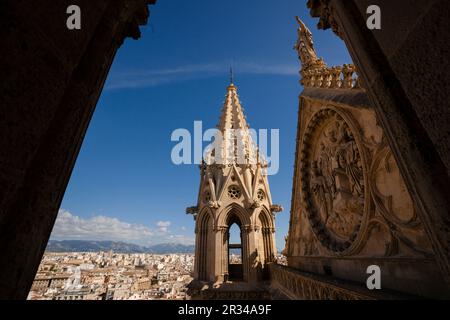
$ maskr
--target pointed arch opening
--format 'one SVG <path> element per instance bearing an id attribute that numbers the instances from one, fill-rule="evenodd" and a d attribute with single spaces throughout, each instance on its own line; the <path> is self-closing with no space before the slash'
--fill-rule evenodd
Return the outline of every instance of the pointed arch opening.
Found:
<path id="1" fill-rule="evenodd" d="M 243 274 L 243 254 L 242 237 L 242 233 L 240 223 L 238 220 L 230 220 L 231 225 L 228 228 L 227 236 L 228 240 L 227 261 L 228 267 L 229 281 L 241 281 L 244 279 Z"/>
<path id="2" fill-rule="evenodd" d="M 222 212 L 218 219 L 220 224 L 224 228 L 222 259 L 223 263 L 222 265 L 224 278 L 224 282 L 231 281 L 248 281 L 248 268 L 249 262 L 248 255 L 248 233 L 246 232 L 246 228 L 250 223 L 248 216 L 244 214 L 243 209 L 239 206 L 232 204 Z"/>

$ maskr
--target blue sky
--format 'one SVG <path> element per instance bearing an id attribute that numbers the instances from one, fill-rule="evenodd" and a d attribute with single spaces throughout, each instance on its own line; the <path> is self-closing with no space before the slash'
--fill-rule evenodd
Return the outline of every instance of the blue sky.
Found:
<path id="1" fill-rule="evenodd" d="M 185 208 L 195 204 L 199 185 L 199 170 L 197 165 L 174 165 L 171 160 L 171 150 L 176 143 L 170 140 L 171 132 L 179 127 L 193 131 L 194 120 L 202 120 L 204 129 L 216 127 L 229 79 L 229 66 L 233 64 L 236 86 L 250 126 L 255 129 L 280 129 L 280 169 L 278 174 L 269 177 L 273 201 L 283 206 L 285 210 L 276 217 L 277 247 L 282 249 L 288 229 L 297 121 L 298 97 L 302 89 L 298 82 L 299 61 L 293 47 L 297 37 L 295 15 L 299 15 L 313 32 L 316 49 L 330 66 L 350 62 L 345 45 L 330 31 L 320 31 L 316 29 L 317 20 L 310 18 L 304 1 L 296 0 L 271 1 L 265 0 L 239 1 L 235 0 L 223 1 L 199 0 L 195 1 L 161 0 L 151 8 L 150 24 L 142 28 L 142 38 L 137 41 L 127 39 L 117 54 L 87 133 L 62 203 L 58 219 L 52 234 L 52 239 L 75 239 L 118 240 L 147 245 L 165 242 L 194 243 L 194 222 L 192 216 L 185 215 Z"/>

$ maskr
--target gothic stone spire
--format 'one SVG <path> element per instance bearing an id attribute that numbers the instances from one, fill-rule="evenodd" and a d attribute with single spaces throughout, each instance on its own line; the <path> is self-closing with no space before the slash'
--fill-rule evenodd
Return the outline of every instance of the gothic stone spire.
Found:
<path id="1" fill-rule="evenodd" d="M 257 147 L 252 137 L 251 131 L 243 111 L 237 92 L 237 88 L 233 83 L 231 78 L 231 82 L 228 87 L 221 113 L 220 119 L 217 127 L 222 135 L 222 143 L 217 145 L 208 155 L 208 157 L 215 156 L 215 162 L 224 164 L 249 165 L 247 164 L 255 165 L 262 160 L 258 155 Z M 211 164 L 211 158 L 206 159 L 206 161 Z"/>
<path id="2" fill-rule="evenodd" d="M 219 122 L 217 126 L 218 130 L 222 135 L 222 143 L 213 145 L 212 149 L 206 153 L 205 160 L 201 167 L 199 192 L 196 206 L 188 209 L 188 213 L 193 213 L 196 217 L 196 245 L 194 279 L 198 281 L 207 281 L 219 284 L 227 281 L 234 275 L 228 263 L 229 249 L 239 244 L 229 244 L 229 229 L 235 222 L 241 230 L 241 244 L 242 264 L 239 274 L 239 279 L 247 283 L 256 283 L 260 281 L 261 270 L 267 267 L 268 263 L 273 261 L 276 251 L 274 231 L 275 227 L 274 214 L 281 208 L 272 203 L 268 180 L 262 161 L 257 155 L 258 149 L 254 142 L 237 93 L 237 87 L 231 82 L 228 86 Z M 219 154 L 226 162 L 217 162 Z M 231 157 L 225 157 L 230 154 L 231 149 Z"/>

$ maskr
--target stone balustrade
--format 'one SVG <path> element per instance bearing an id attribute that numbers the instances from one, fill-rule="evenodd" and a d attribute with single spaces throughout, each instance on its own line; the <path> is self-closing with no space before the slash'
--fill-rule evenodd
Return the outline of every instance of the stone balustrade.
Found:
<path id="1" fill-rule="evenodd" d="M 327 67 L 327 66 L 314 67 L 303 69 L 300 73 L 302 77 L 301 84 L 305 87 L 340 89 L 361 89 L 359 78 L 357 74 L 355 66 L 352 64 L 345 64 L 342 66 Z"/>
<path id="2" fill-rule="evenodd" d="M 301 300 L 371 300 L 414 299 L 418 297 L 408 296 L 401 293 L 384 290 L 369 290 L 363 286 L 353 282 L 333 278 L 323 275 L 314 274 L 297 270 L 292 268 L 274 263 L 270 263 L 269 266 L 271 282 L 271 294 L 273 298 Z"/>

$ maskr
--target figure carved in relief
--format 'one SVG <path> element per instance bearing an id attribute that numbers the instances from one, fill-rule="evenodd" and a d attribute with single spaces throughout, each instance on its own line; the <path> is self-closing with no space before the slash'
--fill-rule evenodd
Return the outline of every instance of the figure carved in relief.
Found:
<path id="1" fill-rule="evenodd" d="M 332 214 L 332 209 L 333 193 L 330 186 L 329 181 L 326 176 L 323 176 L 321 170 L 317 167 L 317 162 L 313 162 L 311 184 L 311 188 L 316 198 L 319 205 L 319 211 L 322 221 L 326 224 L 328 220 L 330 214 Z"/>
<path id="2" fill-rule="evenodd" d="M 318 141 L 319 146 L 311 165 L 311 174 L 310 187 L 313 194 L 318 211 L 323 224 L 339 237 L 344 239 L 350 236 L 355 226 L 358 222 L 363 210 L 363 198 L 364 194 L 363 175 L 361 157 L 352 133 L 348 126 L 342 119 L 335 118 L 323 128 Z"/>
<path id="3" fill-rule="evenodd" d="M 348 177 L 350 185 L 350 189 L 351 193 L 355 196 L 360 196 L 364 193 L 363 182 L 362 184 L 363 178 L 362 167 L 360 155 L 352 134 L 347 127 L 341 131 L 343 131 L 341 143 L 336 150 L 336 154 L 338 166 L 337 172 L 341 171 Z"/>

